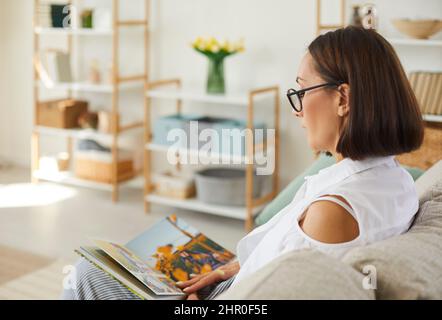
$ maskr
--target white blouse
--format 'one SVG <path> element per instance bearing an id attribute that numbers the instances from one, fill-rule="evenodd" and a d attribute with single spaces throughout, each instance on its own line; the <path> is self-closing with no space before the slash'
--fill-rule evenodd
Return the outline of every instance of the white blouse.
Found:
<path id="1" fill-rule="evenodd" d="M 305 182 L 300 188 L 291 202 L 267 222 L 253 230 L 238 242 L 237 249 L 237 257 L 241 267 L 232 285 L 236 285 L 240 280 L 256 271 L 285 252 L 309 248 L 317 249 L 334 256 L 340 258 L 352 247 L 365 245 L 400 234 L 408 230 L 419 207 L 418 197 L 411 175 L 399 165 L 394 156 L 372 157 L 360 161 L 356 161 L 346 158 L 331 166 L 321 170 L 315 175 L 305 177 Z M 310 237 L 303 232 L 298 222 L 301 216 L 310 204 L 321 199 L 337 202 L 353 215 L 359 226 L 359 233 L 358 237 L 348 242 L 334 244 L 321 242 Z M 350 204 L 351 208 L 335 197 L 326 197 L 326 195 L 337 195 L 342 197 Z"/>

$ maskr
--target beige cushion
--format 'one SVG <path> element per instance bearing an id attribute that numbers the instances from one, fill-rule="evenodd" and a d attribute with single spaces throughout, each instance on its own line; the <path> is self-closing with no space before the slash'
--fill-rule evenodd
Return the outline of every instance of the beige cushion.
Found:
<path id="1" fill-rule="evenodd" d="M 440 160 L 432 166 L 422 175 L 415 181 L 415 185 L 419 198 L 422 198 L 423 194 L 435 184 L 442 176 L 442 160 Z"/>
<path id="2" fill-rule="evenodd" d="M 255 299 L 259 300 L 264 299 L 374 299 L 374 295 L 373 290 L 365 290 L 362 285 L 363 275 L 357 272 L 351 267 L 342 263 L 337 259 L 317 251 L 309 250 L 303 250 L 301 251 L 289 252 L 276 259 L 249 277 L 244 279 L 235 286 L 219 296 L 217 299 L 231 299 L 236 300 L 251 299 Z"/>
<path id="3" fill-rule="evenodd" d="M 365 265 L 373 265 L 377 272 L 377 289 L 375 294 L 377 299 L 442 299 L 442 180 L 439 175 L 439 180 L 420 197 L 420 210 L 409 232 L 365 247 L 352 249 L 343 257 L 343 261 L 351 265 L 360 272 Z"/>

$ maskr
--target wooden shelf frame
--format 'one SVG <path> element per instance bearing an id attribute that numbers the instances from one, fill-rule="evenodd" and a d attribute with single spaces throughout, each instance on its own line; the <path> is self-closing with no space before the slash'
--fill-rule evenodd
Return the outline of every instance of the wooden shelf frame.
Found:
<path id="1" fill-rule="evenodd" d="M 245 163 L 246 171 L 246 191 L 245 208 L 231 207 L 231 213 L 227 207 L 213 206 L 201 203 L 195 199 L 181 200 L 159 196 L 154 193 L 152 182 L 152 172 L 151 153 L 155 151 L 164 151 L 163 148 L 155 148 L 152 142 L 151 115 L 153 97 L 149 96 L 149 91 L 153 90 L 159 87 L 165 87 L 172 86 L 177 89 L 181 89 L 182 83 L 180 79 L 170 79 L 160 80 L 148 83 L 146 87 L 145 106 L 145 137 L 144 160 L 144 205 L 146 213 L 150 211 L 150 203 L 157 203 L 171 206 L 214 214 L 237 218 L 245 220 L 245 232 L 251 231 L 254 225 L 254 216 L 265 203 L 270 201 L 278 194 L 279 176 L 279 170 L 280 126 L 279 122 L 280 112 L 280 91 L 279 86 L 272 86 L 251 90 L 247 94 L 247 129 L 253 130 L 253 126 L 255 101 L 260 95 L 273 95 L 274 118 L 275 140 L 273 147 L 275 165 L 272 177 L 272 187 L 270 192 L 258 198 L 253 198 L 253 179 L 254 163 L 249 161 Z M 246 137 L 246 158 L 253 159 L 256 146 L 247 134 Z M 176 113 L 181 114 L 182 104 L 184 97 L 188 97 L 188 101 L 201 101 L 201 96 L 197 97 L 193 99 L 187 95 L 183 95 L 176 98 Z M 223 103 L 218 100 L 215 102 L 208 97 L 205 103 Z"/>
<path id="2" fill-rule="evenodd" d="M 112 36 L 112 81 L 111 85 L 92 86 L 77 84 L 59 87 L 55 86 L 54 89 L 62 89 L 67 90 L 70 99 L 73 91 L 86 91 L 107 93 L 111 94 L 111 124 L 112 132 L 106 135 L 112 137 L 112 183 L 104 189 L 110 189 L 112 193 L 112 202 L 118 202 L 120 183 L 117 178 L 118 140 L 119 135 L 130 130 L 144 127 L 144 122 L 140 121 L 122 125 L 118 116 L 120 91 L 124 85 L 133 82 L 141 82 L 141 88 L 145 88 L 149 80 L 149 55 L 150 43 L 149 24 L 151 8 L 151 0 L 144 0 L 144 18 L 140 20 L 120 20 L 119 12 L 120 0 L 112 0 L 112 30 L 45 28 L 40 28 L 38 18 L 38 8 L 41 0 L 34 0 L 33 35 L 34 58 L 40 51 L 40 36 L 59 34 L 67 37 L 68 52 L 71 53 L 73 45 L 72 36 Z M 119 32 L 121 27 L 135 27 L 143 27 L 144 48 L 143 73 L 124 77 L 120 75 L 119 58 L 120 37 Z M 41 134 L 55 134 L 67 139 L 67 152 L 72 160 L 73 148 L 73 139 L 78 137 L 80 130 L 47 128 L 37 125 L 37 108 L 39 101 L 39 87 L 40 80 L 38 72 L 34 67 L 34 125 L 31 140 L 31 180 L 36 183 L 44 176 L 39 172 L 40 140 Z M 102 189 L 101 184 L 83 180 L 76 178 L 74 179 L 61 179 L 60 183 L 74 182 L 71 184 L 87 187 Z M 68 0 L 67 4 L 72 5 L 76 0 Z M 98 131 L 95 135 L 102 135 Z"/>

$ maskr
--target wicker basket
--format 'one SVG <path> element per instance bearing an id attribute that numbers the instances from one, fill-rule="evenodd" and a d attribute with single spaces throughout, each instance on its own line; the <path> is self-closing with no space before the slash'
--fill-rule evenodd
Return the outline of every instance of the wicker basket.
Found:
<path id="1" fill-rule="evenodd" d="M 107 159 L 100 159 L 103 157 L 95 156 L 91 156 L 86 153 L 81 153 L 76 155 L 74 169 L 76 176 L 83 179 L 92 180 L 97 182 L 112 183 L 112 162 Z M 135 174 L 134 171 L 133 159 L 132 159 L 126 157 L 119 160 L 117 164 L 117 181 L 120 182 L 133 178 Z M 99 154 L 96 151 L 95 154 Z"/>
<path id="2" fill-rule="evenodd" d="M 185 199 L 194 197 L 196 193 L 195 183 L 193 178 L 178 174 L 179 173 L 165 172 L 160 174 L 155 174 L 153 177 L 153 184 L 156 195 L 157 194 L 173 198 L 181 199 Z"/>

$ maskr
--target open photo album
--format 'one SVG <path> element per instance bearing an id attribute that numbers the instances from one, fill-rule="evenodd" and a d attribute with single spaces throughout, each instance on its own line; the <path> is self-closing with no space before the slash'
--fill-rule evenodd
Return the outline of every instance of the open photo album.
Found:
<path id="1" fill-rule="evenodd" d="M 157 223 L 124 245 L 118 244 L 114 242 L 100 239 L 91 239 L 94 245 L 81 247 L 75 251 L 80 255 L 118 281 L 142 299 L 182 299 L 186 296 L 184 292 L 176 286 L 176 282 L 189 280 L 191 274 L 203 274 L 211 271 L 233 260 L 235 255 L 207 237 L 196 229 L 174 215 L 172 215 Z"/>

